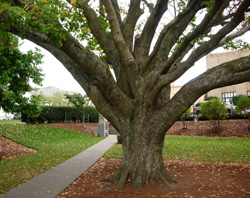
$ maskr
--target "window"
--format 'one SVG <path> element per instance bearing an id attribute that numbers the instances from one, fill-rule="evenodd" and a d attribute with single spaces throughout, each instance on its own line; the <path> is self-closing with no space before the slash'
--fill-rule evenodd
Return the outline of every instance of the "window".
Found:
<path id="1" fill-rule="evenodd" d="M 236 92 L 229 92 L 225 93 L 222 93 L 222 101 L 227 103 L 231 103 L 233 97 L 236 96 Z M 250 95 L 250 90 L 249 92 L 249 97 Z"/>
<path id="2" fill-rule="evenodd" d="M 247 95 L 250 99 L 250 91 L 247 91 Z"/>

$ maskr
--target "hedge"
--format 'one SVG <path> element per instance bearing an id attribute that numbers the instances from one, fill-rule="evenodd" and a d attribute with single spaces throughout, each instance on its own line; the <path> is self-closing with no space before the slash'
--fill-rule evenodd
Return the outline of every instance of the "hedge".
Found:
<path id="1" fill-rule="evenodd" d="M 66 122 L 82 122 L 83 113 L 79 111 L 74 107 L 67 107 L 61 106 L 63 107 L 51 106 L 44 106 L 38 118 L 28 118 L 28 116 L 24 114 L 22 114 L 22 121 L 28 123 L 58 123 L 65 122 L 65 118 L 66 118 Z M 91 106 L 87 106 L 89 107 L 84 107 L 85 117 L 85 122 L 87 122 L 89 116 L 89 122 L 98 122 L 99 114 L 98 110 L 95 107 Z"/>

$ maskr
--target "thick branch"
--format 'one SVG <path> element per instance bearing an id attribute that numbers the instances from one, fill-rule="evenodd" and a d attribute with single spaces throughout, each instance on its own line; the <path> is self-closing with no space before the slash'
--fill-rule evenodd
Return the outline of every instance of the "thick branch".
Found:
<path id="1" fill-rule="evenodd" d="M 195 50 L 194 50 L 186 61 L 180 64 L 178 68 L 173 72 L 168 74 L 164 77 L 162 78 L 165 78 L 169 79 L 167 80 L 172 82 L 177 79 L 191 67 L 194 65 L 195 61 L 204 56 L 216 48 L 220 46 L 220 42 L 225 44 L 226 38 L 224 41 L 225 36 L 235 29 L 242 21 L 244 16 L 245 11 L 247 10 L 250 5 L 250 1 L 245 0 L 239 7 L 235 13 L 235 14 L 231 21 L 215 34 L 210 40 L 205 43 L 201 45 Z M 227 37 L 230 38 L 230 37 L 231 36 Z"/>
<path id="2" fill-rule="evenodd" d="M 117 52 L 118 54 L 116 47 L 113 42 L 113 41 L 110 37 L 106 32 L 100 23 L 98 17 L 96 13 L 87 3 L 89 1 L 86 1 L 78 0 L 75 5 L 84 12 L 84 14 L 88 22 L 91 32 L 98 41 L 98 42 L 108 57 L 109 61 L 110 60 L 116 59 L 114 58 L 117 57 Z M 68 0 L 66 0 L 70 3 L 72 1 Z M 116 64 L 113 65 L 116 66 Z"/>
<path id="3" fill-rule="evenodd" d="M 215 1 L 212 7 L 199 25 L 191 32 L 187 35 L 183 41 L 178 47 L 173 54 L 168 60 L 164 66 L 161 70 L 161 72 L 162 74 L 167 72 L 172 65 L 178 57 L 182 55 L 183 52 L 193 40 L 194 39 L 198 36 L 204 33 L 207 29 L 207 27 L 213 18 L 217 13 L 222 5 L 222 1 L 218 0 L 216 1 Z"/>
<path id="4" fill-rule="evenodd" d="M 138 85 L 138 81 L 140 77 L 139 74 L 137 65 L 131 52 L 124 38 L 116 16 L 115 11 L 112 4 L 110 0 L 108 0 L 103 2 L 104 5 L 106 9 L 111 27 L 111 30 L 114 41 L 121 56 L 122 63 L 126 75 L 129 80 L 130 86 L 135 97 L 136 94 L 137 96 L 137 92 L 136 88 Z"/>
<path id="5" fill-rule="evenodd" d="M 185 101 L 191 104 L 198 98 L 209 91 L 217 88 L 231 85 L 245 82 L 250 80 L 250 56 L 246 57 L 241 58 L 228 62 L 224 63 L 218 66 L 212 68 L 208 70 L 207 71 L 188 83 L 176 94 L 172 100 L 180 100 L 179 103 L 180 101 L 183 106 L 185 102 L 180 99 L 176 99 L 181 97 L 185 99 Z"/>
<path id="6" fill-rule="evenodd" d="M 119 23 L 122 30 L 124 29 L 124 27 L 121 17 L 119 5 L 117 0 L 111 0 L 116 13 L 117 18 Z"/>
<path id="7" fill-rule="evenodd" d="M 122 57 L 126 57 L 131 60 L 124 60 L 125 62 L 123 63 L 128 64 L 129 64 L 130 61 L 134 61 L 133 60 L 130 50 L 129 50 L 127 45 L 123 37 L 119 23 L 113 6 L 110 0 L 108 0 L 103 2 L 104 5 L 108 14 L 108 18 L 110 22 L 111 28 L 112 33 L 115 44 L 117 47 Z"/>
<path id="8" fill-rule="evenodd" d="M 151 14 L 148 19 L 143 29 L 143 31 L 137 45 L 136 46 L 134 54 L 135 54 L 135 59 L 136 59 L 138 64 L 140 65 L 148 55 L 150 49 L 151 43 L 155 33 L 157 27 L 163 15 L 166 11 L 168 8 L 168 0 L 158 0 L 155 6 L 152 10 Z"/>
<path id="9" fill-rule="evenodd" d="M 143 11 L 140 7 L 141 0 L 131 0 L 130 2 L 130 6 L 128 12 L 125 22 L 123 34 L 124 35 L 124 39 L 128 45 L 129 48 L 132 53 L 133 44 L 134 32 L 136 24 L 139 18 L 143 13 Z"/>
<path id="10" fill-rule="evenodd" d="M 176 42 L 177 40 L 182 34 L 190 22 L 198 11 L 202 8 L 201 5 L 201 1 L 199 0 L 195 0 L 190 4 L 169 23 L 165 26 L 164 27 L 160 34 L 152 52 L 147 59 L 146 59 L 142 69 L 144 71 L 146 71 L 146 69 L 153 59 L 155 59 L 156 55 L 158 54 L 159 58 L 156 58 L 157 60 L 161 57 L 162 58 L 161 62 L 165 62 L 167 58 L 168 54 L 170 50 Z M 164 57 L 161 55 L 164 54 Z"/>
<path id="11" fill-rule="evenodd" d="M 84 3 L 83 4 L 79 3 L 78 2 L 77 6 L 82 9 L 90 27 L 91 31 L 101 46 L 107 56 L 108 61 L 113 67 L 118 85 L 127 96 L 131 97 L 131 92 L 130 88 L 128 84 L 126 75 L 122 74 L 124 70 L 121 66 L 121 61 L 119 52 L 117 48 L 114 43 L 114 41 L 112 37 L 112 35 L 108 35 L 99 22 L 98 18 L 95 12 L 88 4 Z M 122 29 L 123 29 L 123 25 L 121 21 L 121 17 L 119 11 L 119 6 L 117 0 L 112 0 L 112 4 L 115 10 L 116 16 L 119 24 Z"/>
<path id="12" fill-rule="evenodd" d="M 206 53 L 208 53 L 219 47 L 223 46 L 225 44 L 229 41 L 241 36 L 245 33 L 250 30 L 250 26 L 247 26 L 242 29 L 236 32 L 229 35 L 224 38 L 215 46 Z M 177 67 L 187 53 L 195 46 L 196 40 L 199 37 L 196 37 L 183 52 L 181 56 L 175 61 L 175 65 L 170 68 L 169 73 L 173 72 Z M 213 19 L 209 26 L 210 28 L 207 29 L 207 32 L 203 33 L 206 34 L 211 31 L 211 27 L 216 26 L 219 24 L 223 23 L 221 19 L 223 18 L 227 18 L 225 17 L 223 17 L 221 18 L 221 13 L 224 11 L 222 9 L 217 15 L 217 17 Z M 223 5 L 221 9 L 227 8 L 227 5 Z M 230 17 L 234 16 L 230 14 Z M 227 22 L 222 25 L 229 23 Z M 201 58 L 200 56 L 197 60 Z"/>
<path id="13" fill-rule="evenodd" d="M 228 5 L 230 1 L 231 0 L 226 0 L 228 1 L 225 1 L 213 18 L 209 24 L 206 29 L 203 33 L 202 35 L 197 34 L 195 38 L 195 35 L 192 41 L 191 41 L 182 53 L 175 61 L 175 63 L 169 66 L 169 73 L 170 73 L 177 68 L 177 64 L 178 66 L 181 61 L 182 61 L 186 54 L 188 54 L 190 50 L 194 47 L 197 41 L 201 36 L 205 36 L 211 31 L 212 27 L 217 26 L 219 24 L 223 23 L 222 20 L 222 14 L 224 10 Z M 226 24 L 225 22 L 224 25 Z"/>
<path id="14" fill-rule="evenodd" d="M 148 98 L 149 104 L 153 104 L 153 102 L 158 94 L 164 86 L 165 86 L 176 80 L 185 73 L 188 69 L 192 67 L 197 60 L 210 52 L 214 49 L 218 47 L 222 39 L 236 27 L 241 22 L 245 12 L 250 4 L 250 1 L 244 1 L 240 6 L 236 12 L 232 20 L 224 27 L 214 36 L 207 42 L 203 44 L 195 50 L 192 53 L 186 61 L 181 63 L 170 73 L 161 76 L 158 81 Z M 226 41 L 226 40 L 227 39 L 223 40 L 221 44 Z"/>

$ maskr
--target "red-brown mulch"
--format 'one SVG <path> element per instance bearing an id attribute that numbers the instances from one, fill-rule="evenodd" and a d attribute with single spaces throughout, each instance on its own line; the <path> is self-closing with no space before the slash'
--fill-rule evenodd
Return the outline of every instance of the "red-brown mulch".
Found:
<path id="1" fill-rule="evenodd" d="M 4 153 L 2 160 L 13 158 L 19 156 L 24 155 L 35 152 L 38 150 L 31 148 L 27 148 L 27 147 L 13 141 L 5 137 L 1 136 L 0 137 L 1 143 Z"/>
<path id="2" fill-rule="evenodd" d="M 59 198 L 74 197 L 72 198 L 82 197 L 86 198 L 91 197 L 107 197 L 111 198 L 119 197 L 123 198 L 124 197 L 155 197 L 188 198 L 205 198 L 209 197 L 230 198 L 246 198 L 250 197 L 250 164 L 195 163 L 191 162 L 169 161 L 165 161 L 166 168 L 174 178 L 180 182 L 173 191 L 158 183 L 150 183 L 148 187 L 144 187 L 141 192 L 135 191 L 129 182 L 123 190 L 114 190 L 110 191 L 108 190 L 116 185 L 113 183 L 106 183 L 101 181 L 103 178 L 111 176 L 115 171 L 119 165 L 120 159 L 108 159 L 102 158 L 91 168 L 82 175 L 58 196 Z M 212 130 L 209 121 L 203 121 L 196 123 L 190 121 L 187 129 L 182 129 L 182 122 L 176 122 L 173 127 L 166 133 L 170 135 L 184 135 L 207 136 L 214 136 L 214 130 Z M 225 121 L 220 136 L 227 137 L 250 137 L 250 132 L 246 120 L 231 120 L 229 121 Z M 51 126 L 83 132 L 92 135 L 94 134 L 94 129 L 98 127 L 98 123 L 92 123 L 88 124 L 83 128 L 82 123 L 61 123 L 57 124 L 44 124 L 47 126 Z M 5 158 L 8 156 L 13 157 L 19 155 L 20 145 L 2 137 L 1 138 L 6 155 Z M 9 153 L 10 149 L 16 147 L 15 152 L 11 154 Z"/>
<path id="3" fill-rule="evenodd" d="M 53 127 L 62 128 L 75 131 L 82 132 L 90 135 L 94 135 L 94 129 L 97 128 L 98 128 L 98 123 L 86 123 L 84 128 L 83 126 L 83 123 L 47 123 L 45 124 L 41 124 L 44 126 L 49 126 Z"/>
<path id="4" fill-rule="evenodd" d="M 250 197 L 250 165 L 231 164 L 196 163 L 172 161 L 165 161 L 165 165 L 167 169 L 174 178 L 180 182 L 179 184 L 174 186 L 174 190 L 169 189 L 164 185 L 160 183 L 150 183 L 148 187 L 144 187 L 141 191 L 136 191 L 131 185 L 131 183 L 127 183 L 126 187 L 121 190 L 114 190 L 110 191 L 111 188 L 115 187 L 115 183 L 110 183 L 102 182 L 102 179 L 111 176 L 118 167 L 121 159 L 110 159 L 102 158 L 91 168 L 82 175 L 63 191 L 57 198 L 110 198 L 131 198 L 154 197 L 183 198 L 207 198 L 211 197 L 224 198 L 246 198 Z"/>
<path id="5" fill-rule="evenodd" d="M 167 134 L 170 135 L 178 135 L 199 136 L 211 136 L 232 137 L 250 137 L 250 132 L 248 120 L 225 120 L 223 121 L 222 122 L 222 128 L 220 134 L 216 134 L 216 133 L 210 121 L 200 121 L 196 123 L 192 121 L 187 121 L 188 125 L 187 129 L 183 129 L 183 126 L 181 121 L 176 122 L 168 131 Z"/>
<path id="6" fill-rule="evenodd" d="M 90 135 L 94 135 L 94 131 L 97 127 L 98 129 L 98 123 L 85 123 L 85 127 L 83 127 L 83 123 L 45 123 L 47 124 L 43 124 L 41 125 L 54 127 L 61 128 L 62 128 L 75 131 L 82 132 Z M 105 123 L 106 131 L 108 128 L 108 122 Z"/>

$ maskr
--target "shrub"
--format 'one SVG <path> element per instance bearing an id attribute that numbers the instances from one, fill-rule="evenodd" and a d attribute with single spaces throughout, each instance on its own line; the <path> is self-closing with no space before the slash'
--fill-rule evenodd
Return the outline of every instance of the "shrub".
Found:
<path id="1" fill-rule="evenodd" d="M 239 95 L 237 96 L 233 96 L 232 100 L 233 104 L 233 105 L 237 105 L 237 103 L 240 97 L 244 95 Z"/>
<path id="2" fill-rule="evenodd" d="M 205 116 L 211 121 L 216 133 L 218 133 L 219 134 L 221 130 L 221 120 L 225 119 L 228 117 L 226 113 L 227 113 L 227 109 L 224 103 L 221 103 L 219 99 L 217 98 L 207 101 L 207 102 L 200 105 L 200 110 L 202 114 L 203 115 Z"/>
<path id="3" fill-rule="evenodd" d="M 241 114 L 246 118 L 247 114 L 247 109 L 249 109 L 250 107 L 250 99 L 246 96 L 242 95 L 238 98 L 237 103 L 236 112 L 240 113 Z"/>
<path id="4" fill-rule="evenodd" d="M 246 120 L 247 116 L 248 116 L 249 121 L 248 124 L 248 128 L 250 128 L 250 112 L 246 111 L 250 108 L 250 101 L 249 97 L 243 95 L 239 97 L 237 103 L 236 112 L 240 113 Z"/>
<path id="5" fill-rule="evenodd" d="M 187 118 L 192 114 L 191 109 L 191 107 L 187 109 L 181 116 L 182 126 L 183 124 L 183 129 L 187 129 L 188 125 L 187 124 Z"/>

